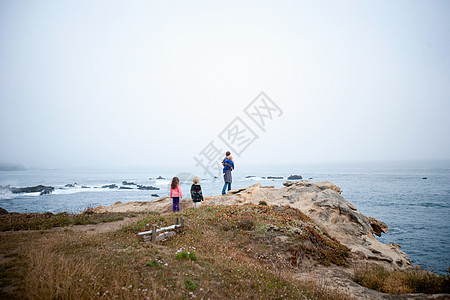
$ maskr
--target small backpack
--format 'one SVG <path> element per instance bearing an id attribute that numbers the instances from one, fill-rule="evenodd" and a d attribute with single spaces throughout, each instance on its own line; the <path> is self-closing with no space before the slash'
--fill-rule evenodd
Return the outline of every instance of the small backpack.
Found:
<path id="1" fill-rule="evenodd" d="M 203 201 L 203 197 L 200 185 L 196 185 L 194 183 L 191 187 L 191 197 L 194 202 L 199 202 Z"/>

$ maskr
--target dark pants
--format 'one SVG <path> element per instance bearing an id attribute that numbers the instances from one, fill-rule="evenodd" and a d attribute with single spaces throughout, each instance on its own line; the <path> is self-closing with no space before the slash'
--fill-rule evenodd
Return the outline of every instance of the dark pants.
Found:
<path id="1" fill-rule="evenodd" d="M 222 195 L 225 195 L 226 193 L 226 188 L 228 184 L 228 191 L 231 190 L 231 183 L 225 182 L 224 187 L 223 185 Z"/>
<path id="2" fill-rule="evenodd" d="M 172 197 L 173 201 L 173 212 L 175 212 L 180 210 L 179 207 L 179 202 L 180 198 L 178 197 Z"/>

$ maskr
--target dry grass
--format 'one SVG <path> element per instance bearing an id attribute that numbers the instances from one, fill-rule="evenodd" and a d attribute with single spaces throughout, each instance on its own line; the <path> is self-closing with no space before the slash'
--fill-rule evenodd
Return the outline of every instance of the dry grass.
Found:
<path id="1" fill-rule="evenodd" d="M 380 266 L 358 265 L 360 266 L 355 267 L 354 276 L 354 281 L 364 286 L 381 292 L 393 294 L 422 293 L 430 294 L 443 293 L 450 293 L 450 275 L 440 275 L 419 269 L 403 270 L 396 270 L 394 271 L 386 269 Z"/>
<path id="2" fill-rule="evenodd" d="M 77 225 L 96 224 L 108 222 L 112 222 L 125 219 L 123 218 L 132 216 L 126 213 L 110 213 L 92 214 L 88 213 L 82 214 L 77 214 L 61 213 L 55 214 L 48 212 L 44 213 L 33 213 L 23 214 L 15 213 L 0 215 L 0 231 L 32 230 L 43 230 L 58 227 L 62 227 L 72 225 Z"/>
<path id="3" fill-rule="evenodd" d="M 291 263 L 295 250 L 302 239 L 307 239 L 310 247 L 322 245 L 314 240 L 319 235 L 333 246 L 336 242 L 312 224 L 310 220 L 298 211 L 288 208 L 278 208 L 263 206 L 243 206 L 239 207 L 204 207 L 168 216 L 150 214 L 143 216 L 141 220 L 119 231 L 89 235 L 72 231 L 13 232 L 1 235 L 0 255 L 10 254 L 15 259 L 7 264 L 11 267 L 2 269 L 0 278 L 4 289 L 0 294 L 7 298 L 54 299 L 180 299 L 195 298 L 227 299 L 231 298 L 252 299 L 350 299 L 348 295 L 331 290 L 324 283 L 300 281 L 294 277 L 296 267 Z M 162 226 L 173 224 L 174 216 L 184 216 L 186 225 L 183 233 L 157 245 L 142 243 L 134 233 L 147 229 L 147 224 L 158 224 Z M 304 253 L 312 259 L 316 258 L 315 254 Z M 309 232 L 306 228 L 316 228 Z M 180 255 L 184 250 L 188 255 Z"/>

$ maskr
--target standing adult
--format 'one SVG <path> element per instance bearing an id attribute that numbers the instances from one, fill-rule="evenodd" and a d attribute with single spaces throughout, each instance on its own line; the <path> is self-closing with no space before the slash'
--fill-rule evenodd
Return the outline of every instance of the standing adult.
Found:
<path id="1" fill-rule="evenodd" d="M 224 167 L 223 169 L 224 183 L 225 181 L 222 191 L 222 195 L 226 195 L 226 190 L 228 187 L 228 191 L 231 190 L 232 176 L 231 172 L 234 170 L 234 164 L 233 159 L 230 152 L 228 150 L 226 154 L 227 156 L 223 161 L 222 163 Z"/>

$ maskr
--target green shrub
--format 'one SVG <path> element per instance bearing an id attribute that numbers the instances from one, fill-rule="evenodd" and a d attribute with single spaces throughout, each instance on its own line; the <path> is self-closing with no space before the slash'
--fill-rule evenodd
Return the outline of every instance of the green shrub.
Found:
<path id="1" fill-rule="evenodd" d="M 184 250 L 180 250 L 176 255 L 176 259 L 180 260 L 185 259 L 189 259 L 193 261 L 197 261 L 198 260 L 196 255 L 194 251 L 190 250 L 191 251 Z"/>
<path id="2" fill-rule="evenodd" d="M 158 265 L 158 261 L 155 259 L 151 261 L 146 264 L 147 267 L 151 267 L 156 266 Z"/>
<path id="3" fill-rule="evenodd" d="M 190 252 L 189 254 L 189 258 L 193 261 L 197 261 L 198 260 L 195 253 L 194 252 Z"/>
<path id="4" fill-rule="evenodd" d="M 188 290 L 193 291 L 198 288 L 199 285 L 198 282 L 192 280 L 188 278 L 187 277 L 184 281 L 185 288 Z"/>

